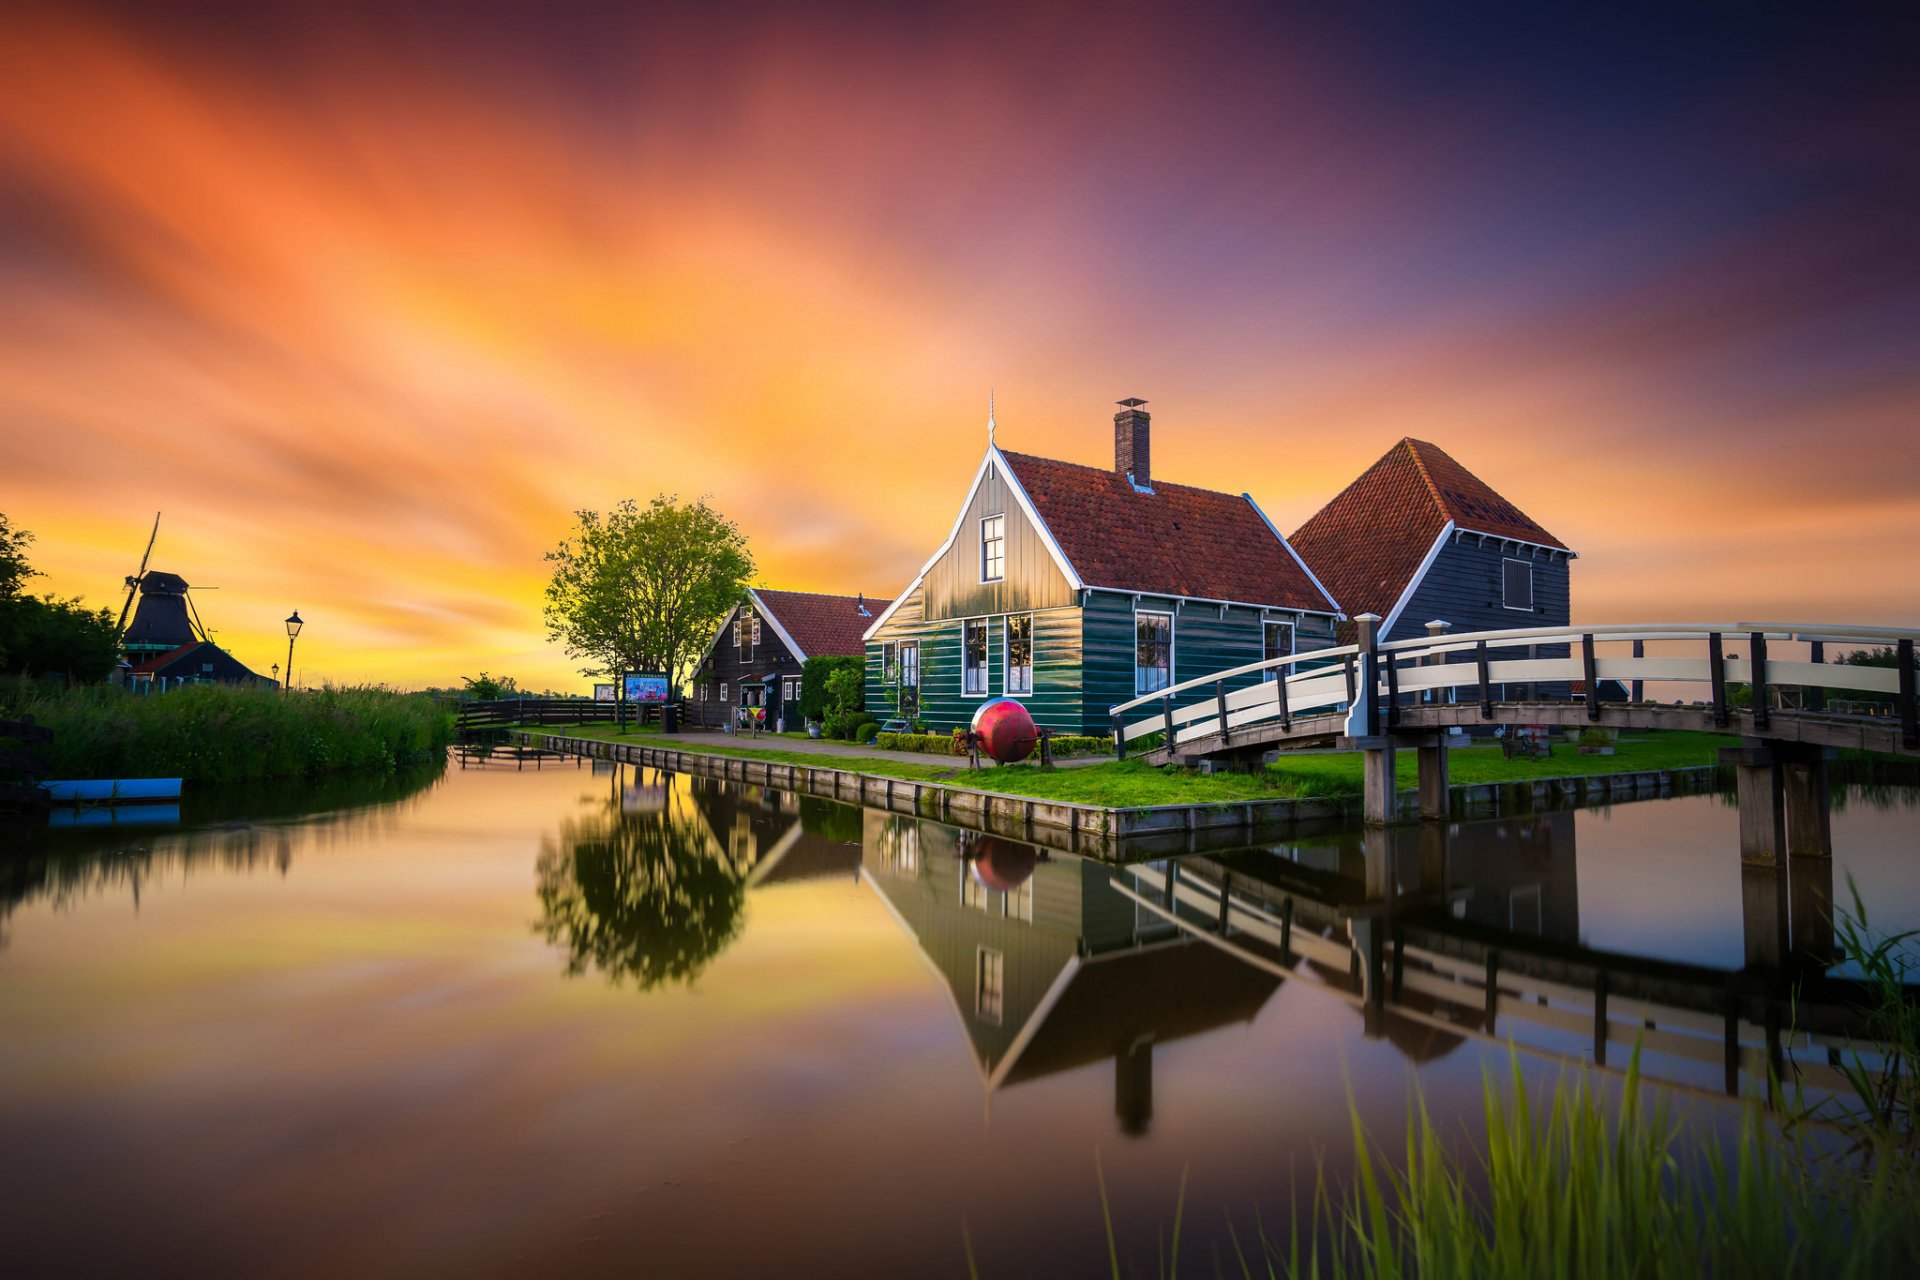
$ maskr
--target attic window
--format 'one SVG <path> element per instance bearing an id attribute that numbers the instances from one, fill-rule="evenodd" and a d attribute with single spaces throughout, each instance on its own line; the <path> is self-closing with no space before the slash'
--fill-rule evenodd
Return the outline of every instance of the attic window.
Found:
<path id="1" fill-rule="evenodd" d="M 1529 562 L 1510 558 L 1503 558 L 1503 603 L 1505 608 L 1532 612 L 1534 607 L 1533 566 Z"/>
<path id="2" fill-rule="evenodd" d="M 1004 557 L 1005 527 L 1004 514 L 984 517 L 981 522 L 981 580 L 986 583 L 1004 580 Z"/>

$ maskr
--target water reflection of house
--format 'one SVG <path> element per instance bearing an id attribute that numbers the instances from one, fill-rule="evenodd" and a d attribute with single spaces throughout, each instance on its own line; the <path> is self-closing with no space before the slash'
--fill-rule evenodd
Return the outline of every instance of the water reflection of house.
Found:
<path id="1" fill-rule="evenodd" d="M 857 815 L 844 806 L 813 797 L 689 776 L 682 780 L 714 838 L 737 866 L 749 866 L 748 885 L 757 886 L 815 878 L 857 876 L 862 865 Z"/>
<path id="2" fill-rule="evenodd" d="M 865 876 L 947 988 L 989 1091 L 1111 1059 L 1115 1060 L 1116 1113 L 1127 1132 L 1143 1132 L 1152 1108 L 1152 1046 L 1253 1019 L 1280 980 L 1176 932 L 1114 890 L 1111 866 L 921 819 L 868 810 L 865 814 Z"/>

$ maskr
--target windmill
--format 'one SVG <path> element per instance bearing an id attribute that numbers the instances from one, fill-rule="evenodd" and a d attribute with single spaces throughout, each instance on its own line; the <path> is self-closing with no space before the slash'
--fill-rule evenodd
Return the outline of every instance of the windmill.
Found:
<path id="1" fill-rule="evenodd" d="M 133 606 L 136 592 L 146 578 L 148 565 L 157 534 L 161 513 L 157 512 L 147 546 L 142 558 L 138 572 L 125 578 L 127 594 L 116 628 L 116 640 L 123 638 L 127 629 L 128 618 Z"/>

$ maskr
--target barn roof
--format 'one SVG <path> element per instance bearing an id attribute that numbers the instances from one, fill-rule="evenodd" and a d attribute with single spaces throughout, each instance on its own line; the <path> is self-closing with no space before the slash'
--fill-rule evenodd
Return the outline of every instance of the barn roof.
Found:
<path id="1" fill-rule="evenodd" d="M 864 631 L 890 603 L 885 597 L 852 596 L 758 588 L 749 593 L 800 651 L 796 656 L 807 658 L 826 656 L 858 656 L 864 654 Z"/>
<path id="2" fill-rule="evenodd" d="M 1150 491 L 1141 491 L 1118 471 L 1000 450 L 1002 458 L 1080 580 L 1091 587 L 1328 613 L 1338 612 L 1337 591 L 1331 598 L 1249 497 L 1154 480 Z"/>
<path id="3" fill-rule="evenodd" d="M 1291 537 L 1294 546 L 1351 616 L 1366 612 L 1387 616 L 1449 523 L 1456 529 L 1572 553 L 1566 545 L 1437 446 L 1405 437 L 1310 519 Z"/>

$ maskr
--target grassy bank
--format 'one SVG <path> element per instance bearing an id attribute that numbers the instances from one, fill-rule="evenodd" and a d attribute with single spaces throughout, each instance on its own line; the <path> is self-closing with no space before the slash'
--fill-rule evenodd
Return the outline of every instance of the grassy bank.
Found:
<path id="1" fill-rule="evenodd" d="M 275 690 L 217 685 L 190 686 L 159 695 L 137 696 L 105 685 L 51 690 L 28 680 L 0 683 L 0 719 L 30 715 L 53 732 L 53 741 L 42 748 L 49 778 L 180 777 L 197 784 L 311 776 L 345 771 L 386 773 L 427 762 L 444 750 L 453 737 L 452 715 L 426 697 L 377 688 L 336 688 L 284 695 Z"/>
<path id="2" fill-rule="evenodd" d="M 710 754 L 846 770 L 902 779 L 951 782 L 989 792 L 1114 807 L 1237 802 L 1264 799 L 1359 796 L 1363 788 L 1359 753 L 1283 754 L 1279 762 L 1255 773 L 1203 775 L 1176 767 L 1151 767 L 1133 759 L 1045 770 L 1032 763 L 970 771 L 960 764 L 927 756 L 925 764 L 847 752 L 807 752 L 734 745 L 735 740 L 715 735 L 711 744 L 704 739 L 675 747 Z M 1505 759 L 1497 745 L 1478 745 L 1456 749 L 1450 756 L 1452 782 L 1463 785 L 1694 767 L 1715 764 L 1717 749 L 1737 743 L 1733 737 L 1673 731 L 1620 739 L 1613 756 L 1582 755 L 1560 743 L 1548 759 Z M 1402 752 L 1395 764 L 1400 787 L 1410 790 L 1417 782 L 1417 763 L 1412 752 Z M 610 726 L 586 726 L 568 733 L 604 739 L 642 741 L 636 734 L 616 735 Z"/>

